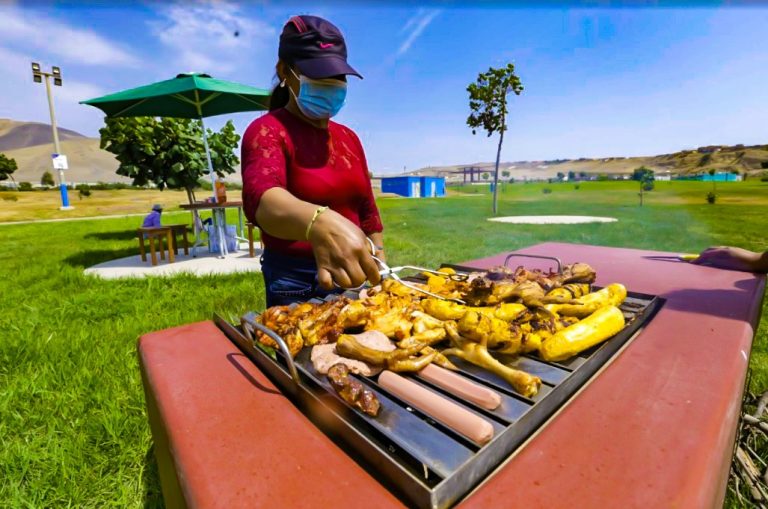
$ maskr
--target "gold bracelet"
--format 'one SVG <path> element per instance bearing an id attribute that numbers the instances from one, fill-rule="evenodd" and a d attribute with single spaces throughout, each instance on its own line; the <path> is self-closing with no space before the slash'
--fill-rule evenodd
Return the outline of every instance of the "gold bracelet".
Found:
<path id="1" fill-rule="evenodd" d="M 326 206 L 323 206 L 317 208 L 314 213 L 312 218 L 309 223 L 306 229 L 305 236 L 306 240 L 309 241 L 309 237 L 311 229 L 318 217 L 330 207 Z"/>

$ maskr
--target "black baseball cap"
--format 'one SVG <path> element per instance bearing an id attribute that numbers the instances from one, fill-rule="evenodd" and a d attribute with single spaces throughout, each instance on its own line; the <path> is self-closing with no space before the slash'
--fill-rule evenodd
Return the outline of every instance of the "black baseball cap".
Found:
<path id="1" fill-rule="evenodd" d="M 320 79 L 340 75 L 354 75 L 362 79 L 361 75 L 347 63 L 347 50 L 344 38 L 339 29 L 327 20 L 316 16 L 305 15 L 291 17 L 285 25 L 281 34 L 278 54 L 280 59 L 295 64 L 301 73 L 311 79 Z"/>

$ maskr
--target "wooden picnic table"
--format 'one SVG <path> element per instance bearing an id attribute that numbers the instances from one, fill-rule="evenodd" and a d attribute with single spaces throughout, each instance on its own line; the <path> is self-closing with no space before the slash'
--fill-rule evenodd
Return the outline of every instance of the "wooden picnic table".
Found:
<path id="1" fill-rule="evenodd" d="M 667 301 L 646 328 L 541 429 L 480 486 L 457 505 L 462 508 L 514 507 L 537 508 L 608 507 L 632 508 L 667 507 L 686 508 L 721 507 L 724 497 L 753 336 L 759 319 L 766 277 L 651 258 L 670 253 L 546 242 L 520 251 L 524 253 L 557 256 L 565 263 L 583 261 L 595 267 L 600 285 L 621 281 L 632 291 L 659 295 Z M 367 507 L 403 507 L 401 502 L 307 419 L 209 320 L 148 334 L 139 341 L 140 360 L 164 496 L 168 507 Z M 504 255 L 461 263 L 481 269 L 502 264 Z M 522 261 L 528 268 L 537 264 L 532 260 Z"/>
<path id="2" fill-rule="evenodd" d="M 199 216 L 199 212 L 203 210 L 211 210 L 212 216 L 213 228 L 217 230 L 217 234 L 219 243 L 219 253 L 220 257 L 224 257 L 228 252 L 226 244 L 226 209 L 231 208 L 238 208 L 238 233 L 236 237 L 238 240 L 249 241 L 244 235 L 244 227 L 242 207 L 243 203 L 240 201 L 226 201 L 224 202 L 198 202 L 190 204 L 180 204 L 180 208 L 184 210 L 190 210 L 193 215 L 193 220 L 195 237 L 195 241 L 192 247 L 193 257 L 196 256 L 196 248 L 203 244 L 202 237 L 202 222 Z"/>

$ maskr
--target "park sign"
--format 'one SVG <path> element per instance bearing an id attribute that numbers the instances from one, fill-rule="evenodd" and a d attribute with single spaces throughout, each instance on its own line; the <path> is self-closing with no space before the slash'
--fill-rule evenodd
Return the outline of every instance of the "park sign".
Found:
<path id="1" fill-rule="evenodd" d="M 52 156 L 53 164 L 53 168 L 57 170 L 67 170 L 68 166 L 67 155 L 53 153 Z"/>

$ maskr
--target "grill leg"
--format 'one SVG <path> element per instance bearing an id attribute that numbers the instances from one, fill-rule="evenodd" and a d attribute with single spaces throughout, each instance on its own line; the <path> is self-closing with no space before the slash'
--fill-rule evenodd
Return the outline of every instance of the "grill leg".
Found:
<path id="1" fill-rule="evenodd" d="M 182 235 L 184 244 L 184 254 L 187 255 L 189 254 L 189 251 L 188 234 L 186 226 L 182 231 Z"/>

